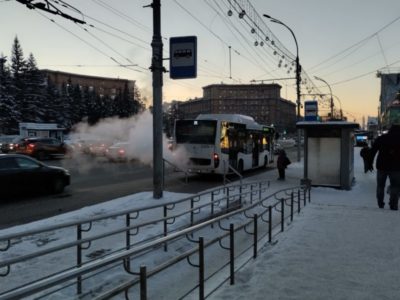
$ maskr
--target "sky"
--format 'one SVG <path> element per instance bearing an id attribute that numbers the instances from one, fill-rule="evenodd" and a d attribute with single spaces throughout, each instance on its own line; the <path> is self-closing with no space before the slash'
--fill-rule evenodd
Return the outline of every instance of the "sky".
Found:
<path id="1" fill-rule="evenodd" d="M 325 114 L 329 109 L 330 87 L 334 96 L 334 107 L 341 107 L 348 118 L 361 123 L 362 117 L 377 116 L 380 91 L 380 80 L 376 76 L 377 70 L 388 72 L 398 72 L 400 64 L 399 58 L 400 40 L 398 33 L 400 25 L 400 2 L 396 0 L 356 0 L 352 1 L 288 0 L 283 1 L 259 0 L 161 0 L 162 33 L 164 46 L 164 59 L 168 57 L 169 37 L 195 35 L 198 40 L 198 75 L 196 79 L 171 80 L 168 73 L 164 74 L 163 101 L 184 100 L 202 96 L 202 87 L 211 84 L 249 83 L 253 80 L 269 83 L 276 82 L 282 85 L 281 96 L 292 101 L 296 99 L 295 80 L 279 80 L 279 78 L 294 78 L 294 68 L 289 69 L 296 54 L 296 46 L 292 35 L 284 26 L 271 22 L 261 15 L 267 14 L 281 21 L 291 28 L 298 43 L 300 63 L 304 71 L 302 88 L 302 101 L 313 99 L 315 93 L 328 95 L 320 104 L 320 111 Z M 92 75 L 135 80 L 142 93 L 148 100 L 148 106 L 152 103 L 152 81 L 150 72 L 152 28 L 152 9 L 143 7 L 150 4 L 152 0 L 117 0 L 113 1 L 95 0 L 82 1 L 72 0 L 61 1 L 75 8 L 58 6 L 63 13 L 85 21 L 88 25 L 80 25 L 56 15 L 37 10 L 31 10 L 14 0 L 0 0 L 1 19 L 0 52 L 9 57 L 14 37 L 18 36 L 25 56 L 32 52 L 41 68 Z M 245 9 L 246 15 L 241 20 L 238 16 L 239 9 Z M 318 76 L 327 82 L 315 80 L 313 76 Z M 164 65 L 168 71 L 170 65 L 166 59 Z M 228 17 L 229 9 L 234 13 Z M 56 5 L 55 1 L 48 2 Z"/>
<path id="2" fill-rule="evenodd" d="M 354 166 L 355 172 L 355 183 L 349 191 L 323 187 L 313 187 L 311 193 L 311 201 L 299 214 L 295 214 L 293 222 L 287 222 L 285 231 L 274 236 L 272 245 L 258 243 L 261 248 L 256 259 L 249 262 L 235 274 L 235 285 L 224 284 L 207 299 L 265 299 L 265 294 L 270 299 L 353 299 L 357 300 L 374 299 L 397 299 L 400 291 L 397 283 L 400 267 L 398 211 L 377 208 L 375 196 L 375 172 L 364 174 L 361 158 L 358 153 L 359 148 L 355 148 Z M 21 232 L 41 227 L 128 209 L 136 207 L 169 202 L 184 198 L 190 195 L 165 192 L 163 199 L 155 200 L 148 191 L 120 198 L 107 202 L 39 221 L 6 229 L 0 231 L 0 235 Z M 70 264 L 74 261 L 75 252 L 71 251 L 41 259 L 36 259 L 14 266 L 9 276 L 1 278 L 0 292 L 41 276 L 47 271 Z M 10 252 L 0 252 L 2 259 L 57 245 L 61 241 L 74 237 L 74 233 L 66 229 L 21 239 L 12 245 Z M 148 280 L 149 299 L 177 299 L 177 289 L 197 277 L 197 269 L 192 276 L 184 276 L 169 285 L 165 277 L 154 277 Z M 276 170 L 265 172 L 246 179 L 248 181 L 271 180 L 269 193 L 288 187 L 297 185 L 303 173 L 303 162 L 294 162 L 288 167 L 285 182 L 276 181 Z M 86 253 L 93 255 L 110 251 L 124 240 L 117 237 L 113 241 L 97 242 Z M 94 234 L 116 228 L 125 221 L 117 218 L 110 221 L 104 221 L 93 225 Z M 120 270 L 110 269 L 107 273 L 106 280 L 111 283 L 123 278 Z M 172 270 L 172 274 L 185 274 L 191 267 L 185 261 L 186 268 L 178 263 Z M 60 299 L 72 298 L 70 292 L 61 290 L 56 292 L 53 298 Z M 149 236 L 162 229 L 153 226 L 147 230 L 139 233 Z M 92 288 L 101 281 L 93 280 L 84 283 L 84 291 Z M 182 248 L 177 249 L 169 245 L 169 255 L 176 255 L 182 252 Z M 158 260 L 162 252 L 148 258 L 151 263 Z M 217 256 L 213 249 L 207 248 L 213 255 L 207 255 L 207 260 Z M 198 299 L 197 291 L 188 297 L 188 299 Z M 145 218 L 153 218 L 157 213 L 152 211 Z M 226 269 L 222 275 L 226 278 L 229 273 Z M 125 299 L 123 295 L 112 299 Z M 211 283 L 206 283 L 206 288 L 210 288 Z M 102 283 L 103 289 L 108 286 Z"/>

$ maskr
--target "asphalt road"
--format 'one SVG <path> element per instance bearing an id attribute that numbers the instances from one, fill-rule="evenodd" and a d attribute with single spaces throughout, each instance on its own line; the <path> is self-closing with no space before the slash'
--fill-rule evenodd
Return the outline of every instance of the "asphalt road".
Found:
<path id="1" fill-rule="evenodd" d="M 138 162 L 116 163 L 109 162 L 103 158 L 93 158 L 85 156 L 81 156 L 76 158 L 44 161 L 50 165 L 62 166 L 71 172 L 71 183 L 62 194 L 54 195 L 33 195 L 0 201 L 1 216 L 0 221 L 0 229 L 22 224 L 38 220 L 103 202 L 120 197 L 140 192 L 153 190 L 153 171 L 151 167 Z M 187 179 L 183 173 L 167 169 L 165 173 L 165 181 L 164 186 L 166 191 L 185 193 L 195 193 L 218 186 L 223 184 L 221 176 L 212 175 L 191 175 Z M 296 148 L 285 149 L 291 161 L 296 161 Z M 261 169 L 248 172 L 244 176 L 250 176 L 266 170 Z M 239 180 L 232 176 L 231 180 Z"/>

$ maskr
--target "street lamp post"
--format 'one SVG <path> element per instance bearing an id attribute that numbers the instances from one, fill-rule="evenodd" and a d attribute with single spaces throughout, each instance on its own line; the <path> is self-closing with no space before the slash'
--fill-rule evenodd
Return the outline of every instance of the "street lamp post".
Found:
<path id="1" fill-rule="evenodd" d="M 297 40 L 295 35 L 291 28 L 289 27 L 284 23 L 268 15 L 264 14 L 263 15 L 263 16 L 269 19 L 273 22 L 281 25 L 287 28 L 291 33 L 294 39 L 296 47 L 296 78 L 297 94 L 297 98 L 296 102 L 297 106 L 297 122 L 300 121 L 300 111 L 301 105 L 300 100 L 301 90 L 300 92 L 301 72 L 301 66 L 299 62 L 299 50 Z M 300 131 L 301 130 L 297 129 L 297 159 L 299 162 L 301 158 L 300 151 Z"/>
<path id="2" fill-rule="evenodd" d="M 343 120 L 343 114 L 341 100 L 335 95 L 332 96 L 334 97 L 338 100 L 340 107 L 340 119 Z"/>
<path id="3" fill-rule="evenodd" d="M 323 79 L 319 77 L 315 76 L 314 77 L 315 79 L 323 82 L 327 85 L 330 91 L 330 93 L 331 97 L 330 102 L 331 118 L 333 118 L 333 107 L 334 109 L 333 97 L 332 90 L 329 84 Z"/>

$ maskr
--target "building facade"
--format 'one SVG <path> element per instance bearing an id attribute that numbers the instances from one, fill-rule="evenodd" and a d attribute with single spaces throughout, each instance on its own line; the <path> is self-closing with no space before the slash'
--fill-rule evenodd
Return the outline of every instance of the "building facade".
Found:
<path id="1" fill-rule="evenodd" d="M 193 118 L 202 113 L 216 113 L 239 114 L 248 115 L 254 118 L 259 124 L 272 125 L 279 131 L 293 132 L 297 129 L 295 128 L 296 118 L 296 104 L 285 99 L 282 99 L 280 93 L 282 87 L 278 84 L 214 84 L 203 87 L 203 98 L 194 99 L 184 102 L 179 102 L 179 112 L 186 118 Z"/>
<path id="2" fill-rule="evenodd" d="M 81 88 L 86 87 L 90 90 L 95 91 L 100 97 L 107 96 L 113 99 L 119 94 L 123 92 L 126 87 L 128 89 L 128 93 L 134 100 L 135 81 L 131 80 L 115 78 L 111 78 L 70 73 L 59 71 L 55 71 L 46 69 L 40 70 L 45 77 L 45 78 L 53 84 L 59 89 L 61 89 L 63 85 L 67 85 L 69 84 L 74 86 L 79 85 Z"/>

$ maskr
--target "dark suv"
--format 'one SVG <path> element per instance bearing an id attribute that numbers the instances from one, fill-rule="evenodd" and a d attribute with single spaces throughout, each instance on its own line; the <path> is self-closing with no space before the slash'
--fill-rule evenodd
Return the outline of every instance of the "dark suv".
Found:
<path id="1" fill-rule="evenodd" d="M 43 160 L 47 158 L 54 157 L 60 157 L 64 156 L 68 154 L 68 146 L 64 143 L 60 142 L 58 139 L 52 138 L 41 138 L 34 137 L 30 138 L 24 138 L 19 141 L 16 149 L 16 153 L 28 155 L 36 158 L 40 160 Z"/>

